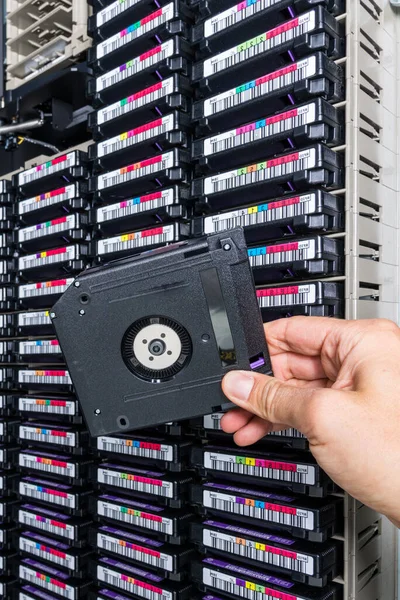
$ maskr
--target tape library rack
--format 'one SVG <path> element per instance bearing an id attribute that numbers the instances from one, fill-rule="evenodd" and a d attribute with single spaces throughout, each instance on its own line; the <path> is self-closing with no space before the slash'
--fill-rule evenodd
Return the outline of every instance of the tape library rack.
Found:
<path id="1" fill-rule="evenodd" d="M 385 587 L 381 539 L 384 525 L 338 489 L 314 461 L 306 437 L 292 429 L 271 433 L 253 447 L 239 449 L 221 427 L 222 412 L 142 430 L 90 439 L 51 320 L 52 307 L 83 269 L 179 242 L 243 227 L 263 322 L 297 315 L 348 318 L 370 315 L 378 305 L 381 317 L 395 305 L 377 270 L 378 243 L 352 257 L 354 219 L 360 219 L 362 233 L 381 239 L 394 227 L 382 200 L 392 184 L 382 167 L 378 174 L 373 147 L 353 166 L 348 155 L 356 140 L 379 145 L 376 103 L 386 115 L 396 110 L 379 92 L 370 71 L 354 75 L 354 47 L 364 62 L 377 52 L 373 39 L 383 40 L 390 23 L 385 0 L 358 5 L 340 0 L 196 0 L 93 0 L 87 28 L 93 42 L 86 58 L 92 72 L 87 85 L 89 146 L 72 148 L 0 182 L 0 597 L 19 599 L 164 600 L 294 600 L 393 600 Z M 349 211 L 349 194 L 360 186 L 361 199 L 355 211 Z M 358 270 L 363 278 L 356 292 L 350 293 L 349 277 Z M 382 272 L 391 275 L 394 258 Z M 366 22 L 375 37 L 361 29 Z"/>

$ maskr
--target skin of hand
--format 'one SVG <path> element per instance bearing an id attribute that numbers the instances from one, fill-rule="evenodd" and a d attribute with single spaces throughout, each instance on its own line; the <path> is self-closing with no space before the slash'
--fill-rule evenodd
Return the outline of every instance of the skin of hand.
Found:
<path id="1" fill-rule="evenodd" d="M 226 375 L 222 383 L 224 394 L 239 407 L 224 415 L 221 424 L 224 431 L 233 434 L 237 446 L 252 445 L 273 430 L 296 428 L 308 438 L 311 452 L 324 471 L 342 488 L 358 500 L 387 517 L 399 528 L 400 521 L 400 328 L 389 320 L 371 320 L 343 321 L 332 319 L 305 317 L 294 317 L 265 324 L 265 332 L 270 352 L 274 378 L 252 372 L 232 371 Z"/>

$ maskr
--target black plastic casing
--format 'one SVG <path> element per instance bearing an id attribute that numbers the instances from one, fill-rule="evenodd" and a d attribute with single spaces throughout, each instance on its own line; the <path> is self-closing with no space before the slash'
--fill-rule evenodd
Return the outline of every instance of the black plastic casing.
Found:
<path id="1" fill-rule="evenodd" d="M 119 260 L 82 273 L 55 306 L 53 323 L 90 431 L 93 436 L 153 426 L 164 422 L 186 419 L 213 412 L 228 402 L 221 389 L 221 378 L 231 369 L 249 369 L 252 362 L 262 359 L 263 365 L 255 368 L 256 372 L 271 374 L 271 365 L 254 289 L 254 282 L 249 264 L 243 230 L 236 229 L 229 232 L 178 244 L 130 258 Z M 151 383 L 135 376 L 124 363 L 121 352 L 121 343 L 128 328 L 140 318 L 162 315 L 177 322 L 187 330 L 192 342 L 192 355 L 184 368 L 172 379 L 159 383 Z M 236 354 L 236 363 L 227 365 L 221 359 L 200 274 L 207 269 L 217 272 Z"/>

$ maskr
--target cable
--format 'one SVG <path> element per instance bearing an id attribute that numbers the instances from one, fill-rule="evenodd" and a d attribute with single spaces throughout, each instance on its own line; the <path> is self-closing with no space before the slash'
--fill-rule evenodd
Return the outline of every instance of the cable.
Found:
<path id="1" fill-rule="evenodd" d="M 57 147 L 53 145 L 43 141 L 28 137 L 21 137 L 21 135 L 18 139 L 18 145 L 23 144 L 21 143 L 26 142 L 31 143 L 36 145 L 40 145 L 51 150 L 55 153 L 59 153 L 61 151 Z"/>

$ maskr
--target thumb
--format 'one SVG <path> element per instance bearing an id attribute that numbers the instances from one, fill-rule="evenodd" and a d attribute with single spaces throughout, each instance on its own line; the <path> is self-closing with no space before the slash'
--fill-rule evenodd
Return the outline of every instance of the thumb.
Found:
<path id="1" fill-rule="evenodd" d="M 304 432 L 307 427 L 308 416 L 311 403 L 310 399 L 316 394 L 314 390 L 294 387 L 286 384 L 273 377 L 244 371 L 231 371 L 223 379 L 222 386 L 224 394 L 238 406 L 273 424 L 284 424 Z"/>

